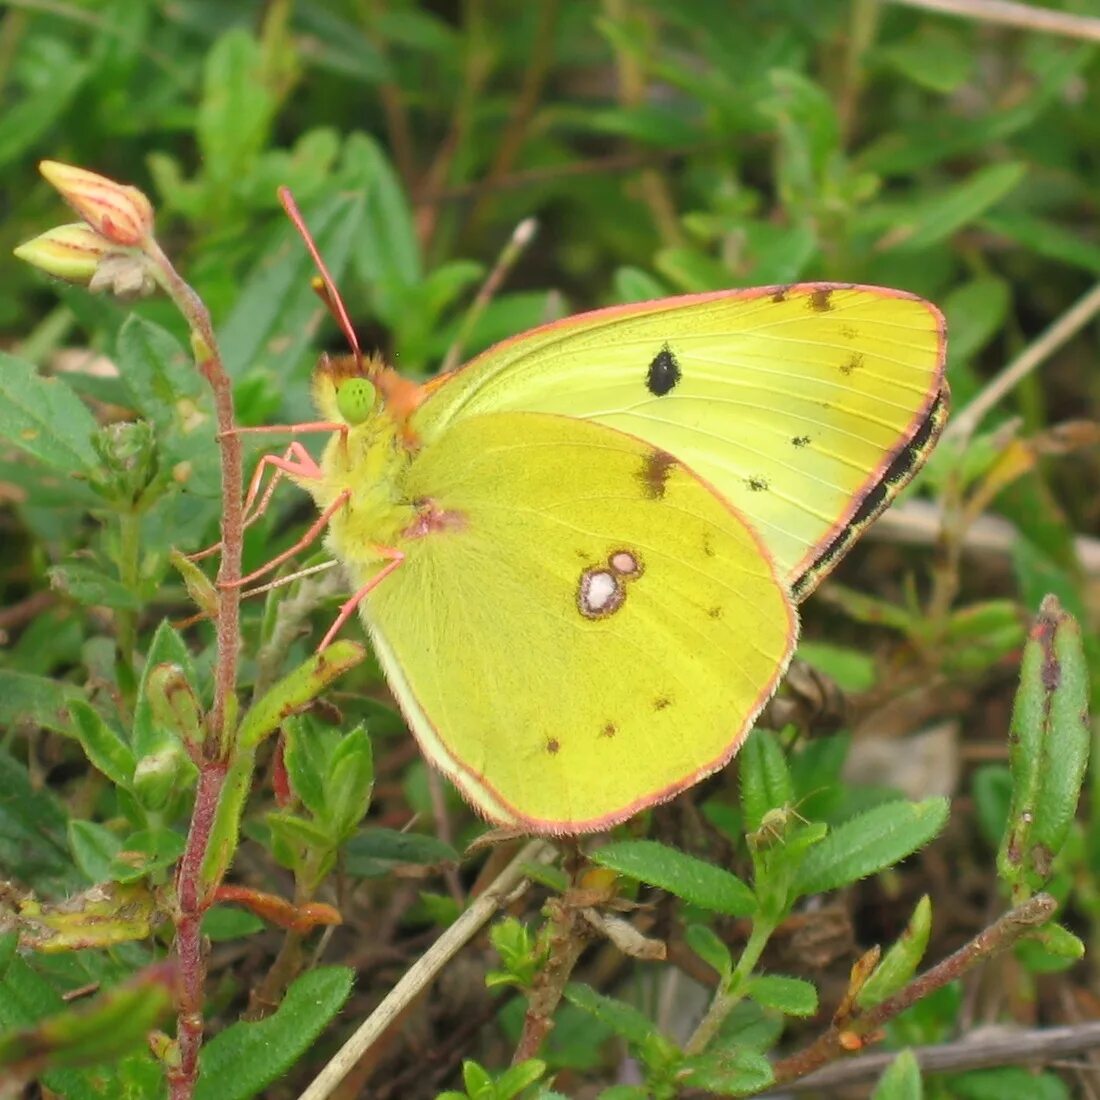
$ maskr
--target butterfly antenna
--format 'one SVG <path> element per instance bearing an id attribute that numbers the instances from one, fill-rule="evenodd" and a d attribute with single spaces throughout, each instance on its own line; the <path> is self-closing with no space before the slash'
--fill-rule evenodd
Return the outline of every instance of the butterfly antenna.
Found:
<path id="1" fill-rule="evenodd" d="M 324 303 L 338 324 L 354 354 L 355 361 L 361 371 L 363 366 L 363 356 L 348 314 L 331 275 L 323 259 L 296 203 L 289 189 L 282 185 L 277 192 L 280 201 L 288 216 L 302 238 L 321 276 L 321 285 L 315 287 Z"/>

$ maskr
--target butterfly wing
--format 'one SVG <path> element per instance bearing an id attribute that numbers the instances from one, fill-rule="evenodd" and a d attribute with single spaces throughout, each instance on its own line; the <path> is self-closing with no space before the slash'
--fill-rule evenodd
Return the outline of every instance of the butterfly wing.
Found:
<path id="1" fill-rule="evenodd" d="M 361 609 L 387 677 L 426 755 L 488 818 L 536 832 L 573 833 L 606 828 L 650 804 L 667 799 L 730 759 L 785 669 L 798 634 L 795 611 L 770 557 L 751 528 L 682 462 L 642 441 L 586 420 L 531 413 L 498 413 L 460 418 L 413 459 L 400 488 L 418 514 L 397 543 L 405 561 L 366 598 Z M 356 550 L 334 519 L 332 547 L 356 572 Z"/>
<path id="2" fill-rule="evenodd" d="M 836 563 L 860 531 L 908 481 L 934 443 L 946 416 L 945 339 L 942 314 L 927 302 L 898 291 L 829 283 L 679 297 L 581 314 L 500 343 L 436 385 L 414 419 L 414 428 L 428 440 L 464 416 L 507 410 L 538 411 L 588 419 L 636 436 L 685 463 L 745 515 L 760 535 L 796 598 L 803 598 Z"/>

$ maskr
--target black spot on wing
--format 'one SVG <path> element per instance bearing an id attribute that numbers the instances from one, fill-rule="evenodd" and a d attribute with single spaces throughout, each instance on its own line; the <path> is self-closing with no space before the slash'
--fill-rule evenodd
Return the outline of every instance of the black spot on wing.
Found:
<path id="1" fill-rule="evenodd" d="M 831 301 L 831 297 L 833 292 L 831 288 L 817 288 L 811 294 L 809 300 L 809 308 L 815 312 L 830 312 L 833 308 Z"/>
<path id="2" fill-rule="evenodd" d="M 681 369 L 669 345 L 666 343 L 653 359 L 648 367 L 646 385 L 650 393 L 658 397 L 664 396 L 671 392 L 679 382 L 681 378 Z"/>
<path id="3" fill-rule="evenodd" d="M 546 744 L 546 751 L 552 755 L 557 754 L 560 750 L 560 742 L 556 739 L 549 739 Z"/>
<path id="4" fill-rule="evenodd" d="M 757 476 L 752 476 L 746 479 L 747 488 L 751 491 L 756 492 L 768 491 L 769 486 L 767 479 Z"/>
<path id="5" fill-rule="evenodd" d="M 659 696 L 653 702 L 653 709 L 656 711 L 664 710 L 671 705 L 671 699 L 666 696 Z"/>
<path id="6" fill-rule="evenodd" d="M 614 722 L 607 721 L 601 730 L 600 736 L 610 738 L 615 736 L 618 731 L 617 726 Z"/>
<path id="7" fill-rule="evenodd" d="M 811 437 L 807 435 L 801 435 L 791 438 L 791 444 L 797 448 L 805 448 L 811 441 Z"/>
<path id="8" fill-rule="evenodd" d="M 864 361 L 863 355 L 859 353 L 853 353 L 840 365 L 840 371 L 843 375 L 848 376 L 858 369 L 862 368 Z"/>
<path id="9" fill-rule="evenodd" d="M 770 296 L 770 300 L 777 305 L 784 302 L 788 299 L 789 286 L 785 285 L 774 287 Z"/>

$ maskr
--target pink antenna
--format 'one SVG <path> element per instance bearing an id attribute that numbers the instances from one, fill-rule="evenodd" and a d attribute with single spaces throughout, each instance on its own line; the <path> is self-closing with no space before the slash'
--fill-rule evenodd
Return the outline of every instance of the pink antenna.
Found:
<path id="1" fill-rule="evenodd" d="M 363 357 L 346 309 L 329 271 L 316 245 L 300 211 L 289 189 L 281 185 L 277 192 L 281 204 L 302 238 L 323 280 L 324 292 L 321 297 L 337 322 L 354 354 L 355 361 L 361 372 L 363 368 Z"/>

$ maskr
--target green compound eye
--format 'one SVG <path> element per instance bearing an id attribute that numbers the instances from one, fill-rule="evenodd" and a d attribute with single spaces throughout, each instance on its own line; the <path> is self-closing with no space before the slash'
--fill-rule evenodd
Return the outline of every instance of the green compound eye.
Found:
<path id="1" fill-rule="evenodd" d="M 336 402 L 339 413 L 350 425 L 359 425 L 370 417 L 374 410 L 377 395 L 374 386 L 364 378 L 348 378 L 339 385 L 336 392 Z"/>

